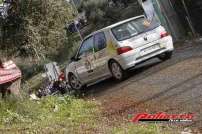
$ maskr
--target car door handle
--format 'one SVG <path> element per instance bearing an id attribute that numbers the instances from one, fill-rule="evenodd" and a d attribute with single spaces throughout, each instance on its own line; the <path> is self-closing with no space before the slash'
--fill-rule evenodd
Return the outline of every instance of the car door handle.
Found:
<path id="1" fill-rule="evenodd" d="M 95 70 L 89 70 L 86 72 L 91 73 L 95 72 L 93 71 Z"/>

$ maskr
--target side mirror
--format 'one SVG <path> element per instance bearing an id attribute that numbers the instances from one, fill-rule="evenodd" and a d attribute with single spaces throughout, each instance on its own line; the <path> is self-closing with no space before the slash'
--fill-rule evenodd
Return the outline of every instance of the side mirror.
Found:
<path id="1" fill-rule="evenodd" d="M 72 56 L 74 57 L 71 57 L 71 61 L 79 61 L 81 59 L 76 57 L 76 56 Z"/>
<path id="2" fill-rule="evenodd" d="M 75 56 L 74 56 L 70 58 L 71 61 L 75 61 Z"/>

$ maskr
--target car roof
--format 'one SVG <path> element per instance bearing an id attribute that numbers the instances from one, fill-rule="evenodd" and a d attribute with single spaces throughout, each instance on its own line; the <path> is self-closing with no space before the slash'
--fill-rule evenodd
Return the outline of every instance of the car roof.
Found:
<path id="1" fill-rule="evenodd" d="M 103 28 L 92 33 L 84 38 L 84 40 L 97 33 L 104 31 L 106 31 L 120 25 L 135 19 L 139 18 L 144 17 L 144 15 L 140 15 L 140 16 L 133 17 L 122 21 L 116 23 Z"/>

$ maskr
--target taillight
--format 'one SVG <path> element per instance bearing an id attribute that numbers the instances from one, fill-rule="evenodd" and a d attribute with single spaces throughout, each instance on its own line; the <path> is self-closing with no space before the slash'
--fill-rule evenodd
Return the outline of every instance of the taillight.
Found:
<path id="1" fill-rule="evenodd" d="M 131 47 L 127 46 L 123 47 L 121 47 L 117 49 L 117 52 L 120 56 L 122 54 L 130 51 L 133 50 Z"/>
<path id="2" fill-rule="evenodd" d="M 164 33 L 163 31 L 160 35 L 162 39 L 163 38 L 169 36 L 169 33 L 165 31 Z"/>
<path id="3" fill-rule="evenodd" d="M 64 72 L 60 72 L 62 73 L 59 75 L 59 81 L 64 81 L 65 80 L 65 76 Z"/>

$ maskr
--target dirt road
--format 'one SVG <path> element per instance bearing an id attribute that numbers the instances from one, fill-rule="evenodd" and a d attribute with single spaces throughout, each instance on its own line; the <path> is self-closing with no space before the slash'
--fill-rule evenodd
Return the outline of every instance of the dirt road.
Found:
<path id="1" fill-rule="evenodd" d="M 128 79 L 120 83 L 115 82 L 111 79 L 106 80 L 100 83 L 90 87 L 87 92 L 87 97 L 91 99 L 94 98 L 100 101 L 104 107 L 105 111 L 108 116 L 119 115 L 127 116 L 129 114 L 133 114 L 141 112 L 155 113 L 158 112 L 164 112 L 176 114 L 183 113 L 196 113 L 194 121 L 188 126 L 192 127 L 196 127 L 202 130 L 202 43 L 195 43 L 187 42 L 182 47 L 178 47 L 175 51 L 172 59 L 164 62 L 162 62 L 157 59 L 153 59 L 141 65 L 137 66 L 135 70 L 130 71 L 130 75 Z"/>

